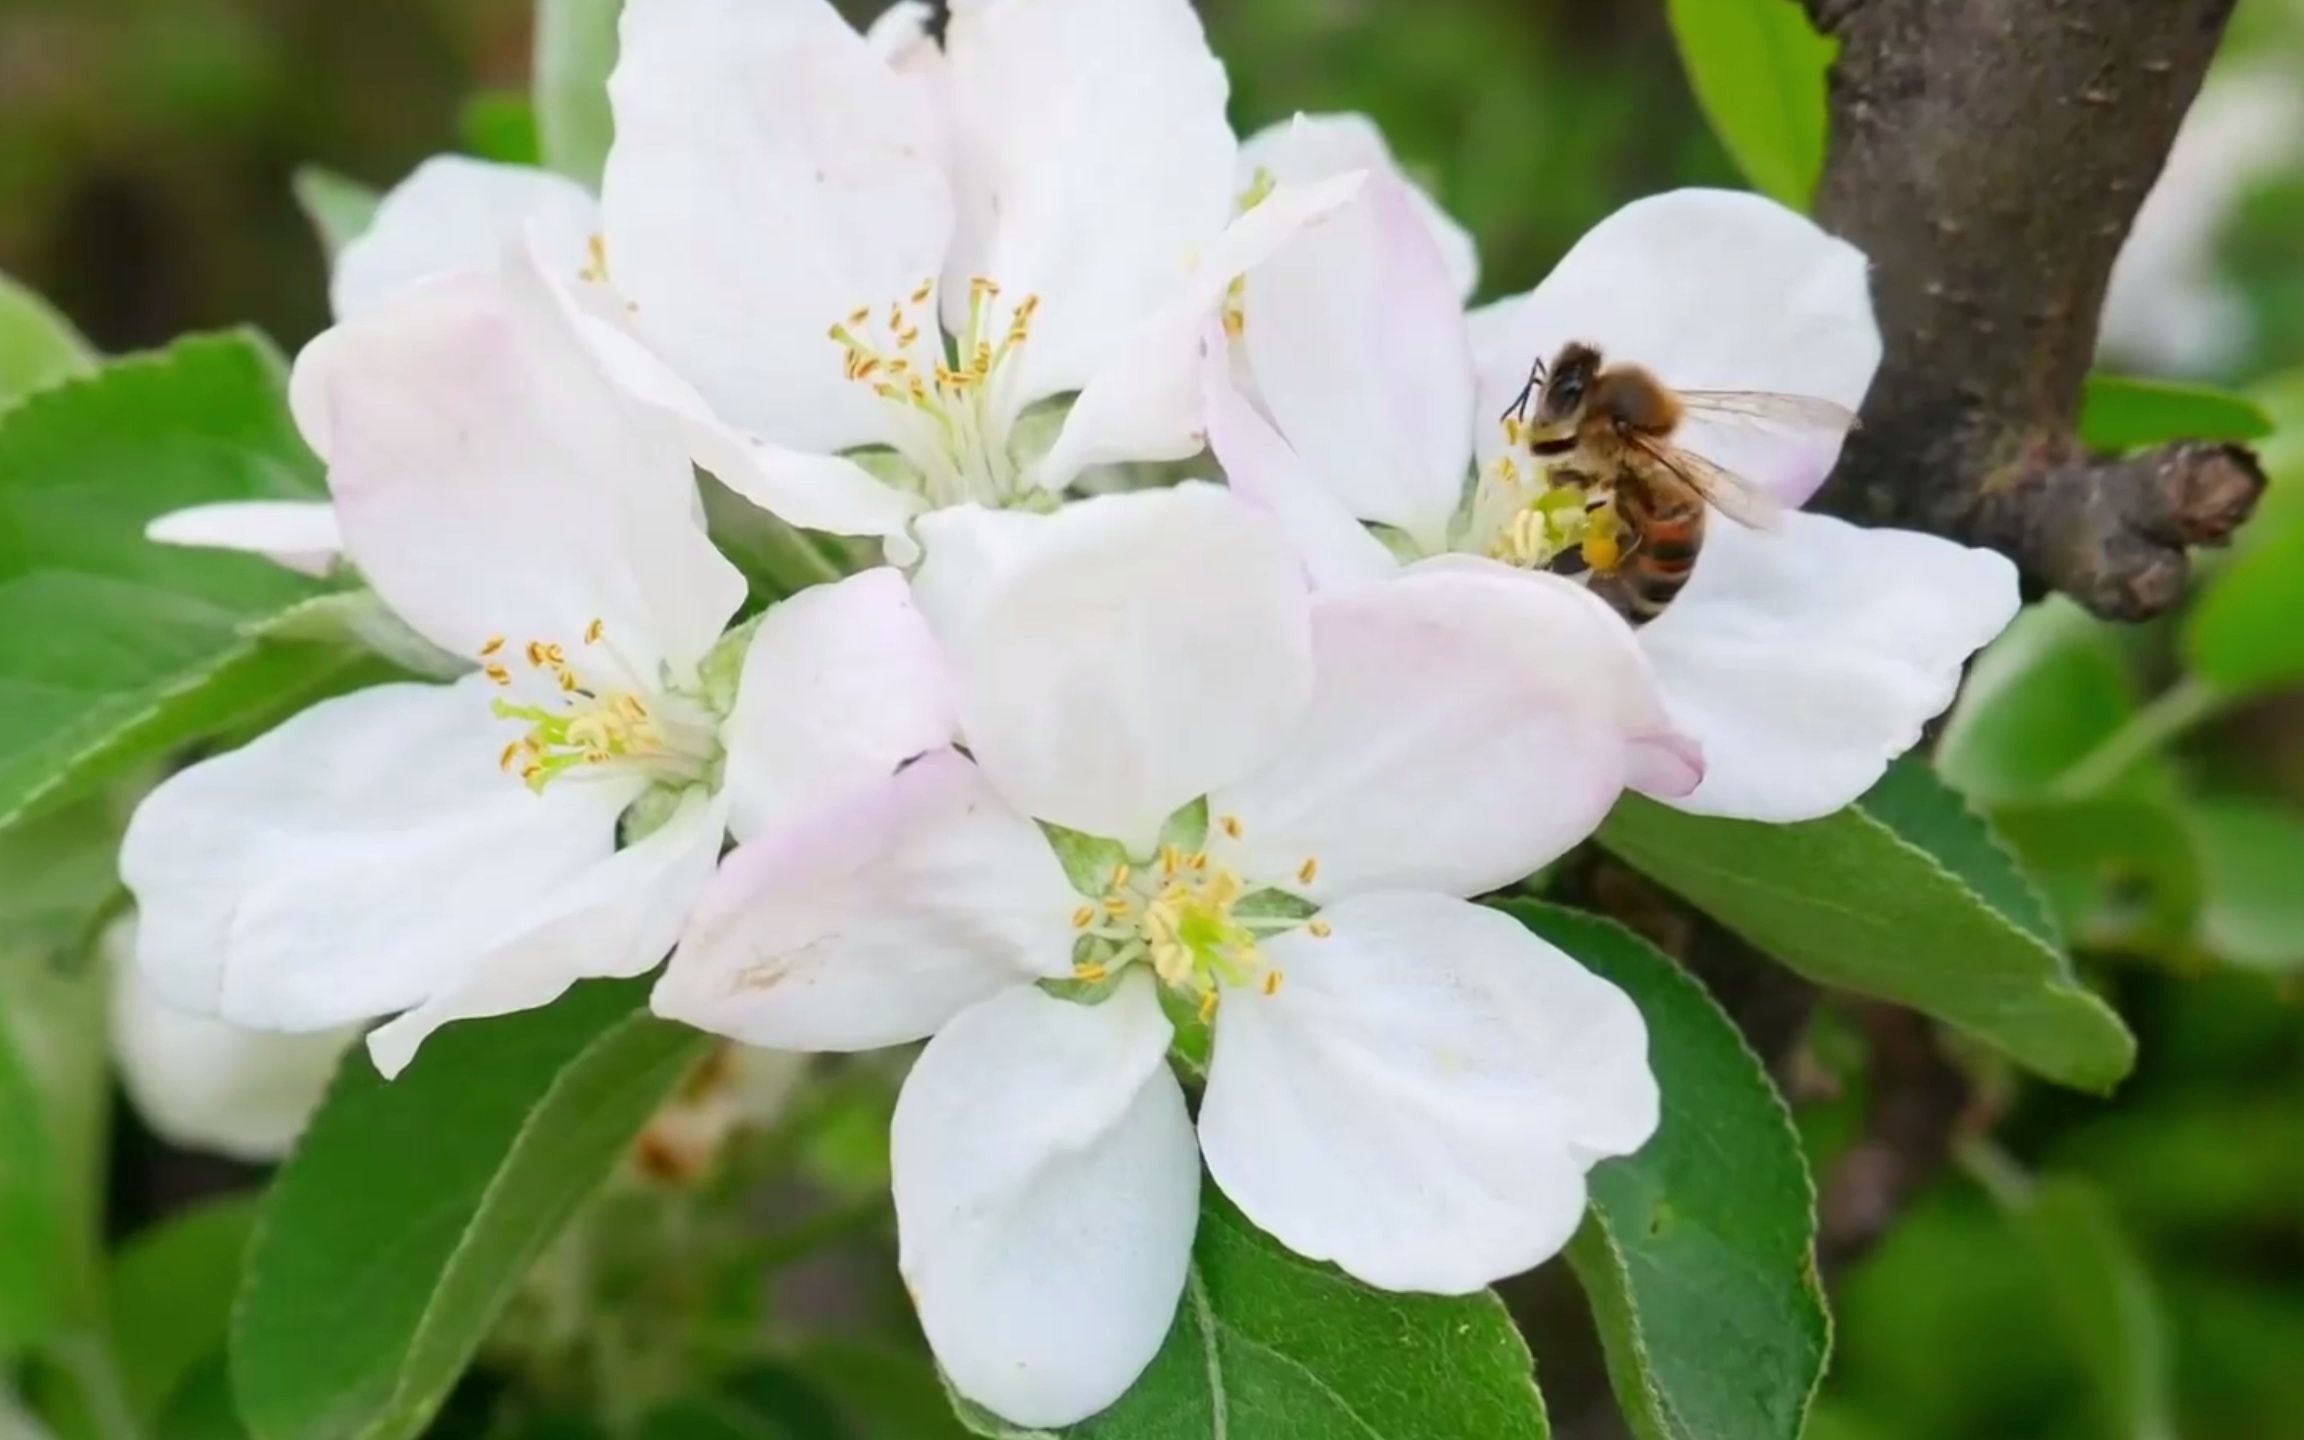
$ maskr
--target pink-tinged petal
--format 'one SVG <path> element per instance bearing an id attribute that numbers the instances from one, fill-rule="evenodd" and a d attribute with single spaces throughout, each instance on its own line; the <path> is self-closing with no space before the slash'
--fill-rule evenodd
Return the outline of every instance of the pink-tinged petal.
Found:
<path id="1" fill-rule="evenodd" d="M 1828 401 L 1852 414 L 1860 407 L 1882 353 L 1863 253 L 1774 201 L 1734 191 L 1680 190 L 1632 203 L 1590 230 L 1540 285 L 1476 328 L 1482 356 L 1480 415 L 1500 415 L 1524 385 L 1532 359 L 1549 359 L 1569 340 L 1594 344 L 1611 361 L 1641 365 L 1677 389 L 1771 392 Z M 1786 506 L 1804 504 L 1835 464 L 1843 435 L 1833 427 L 1735 424 L 1693 417 L 1674 435 L 1677 442 L 1761 487 Z M 1490 447 L 1501 444 L 1497 426 L 1483 425 L 1480 433 Z"/>
<path id="2" fill-rule="evenodd" d="M 1297 115 L 1267 126 L 1242 144 L 1238 182 L 1244 190 L 1266 177 L 1281 184 L 1305 184 L 1358 170 L 1394 176 L 1406 185 L 1411 205 L 1445 265 L 1454 294 L 1460 302 L 1469 298 L 1478 285 L 1479 263 L 1474 239 L 1399 164 L 1376 123 L 1366 115 L 1348 112 Z"/>
<path id="3" fill-rule="evenodd" d="M 1053 446 L 1033 470 L 1032 477 L 1044 489 L 1061 490 L 1088 467 L 1121 461 L 1186 459 L 1200 450 L 1205 438 L 1201 372 L 1205 332 L 1234 279 L 1278 250 L 1295 234 L 1322 221 L 1356 196 L 1364 177 L 1355 172 L 1305 186 L 1280 188 L 1237 219 L 1211 242 L 1163 305 L 1151 314 L 1078 395 Z"/>
<path id="4" fill-rule="evenodd" d="M 751 1044 L 786 1049 L 853 1051 L 909 1042 L 932 1034 L 963 1008 L 1009 987 L 1070 973 L 1074 912 L 1080 902 L 1039 828 L 1001 803 L 968 759 L 945 749 L 922 758 L 891 778 L 850 793 L 784 830 L 750 841 L 727 857 L 654 994 L 656 1012 Z"/>
<path id="5" fill-rule="evenodd" d="M 715 415 L 775 446 L 826 453 L 885 440 L 892 408 L 844 374 L 845 353 L 828 331 L 860 307 L 880 323 L 888 308 L 940 274 L 953 221 L 939 122 L 928 89 L 896 72 L 822 0 L 631 0 L 623 13 L 621 54 L 610 84 L 617 133 L 602 187 L 613 283 L 633 303 L 632 322 L 644 339 L 702 392 Z M 934 311 L 923 303 L 912 322 L 934 335 Z"/>
<path id="6" fill-rule="evenodd" d="M 471 656 L 497 638 L 561 644 L 573 657 L 597 622 L 605 639 L 578 667 L 620 670 L 629 683 L 658 684 L 662 668 L 692 670 L 744 597 L 744 582 L 703 533 L 686 440 L 674 420 L 612 382 L 570 331 L 567 311 L 524 249 L 515 249 L 497 271 L 441 279 L 323 338 L 299 362 L 308 396 L 329 414 L 330 483 L 349 553 L 384 601 L 418 633 L 453 654 Z"/>
<path id="7" fill-rule="evenodd" d="M 2020 606 L 2014 567 L 2000 555 L 1906 530 L 1860 528 L 1834 518 L 1795 512 L 1772 534 L 1714 524 L 1688 587 L 1665 614 L 1638 632 L 1676 725 L 1701 740 L 1707 765 L 1702 784 L 1675 804 L 1692 813 L 1792 822 L 1828 814 L 1857 799 L 1953 700 L 1966 659 L 2006 627 Z"/>
<path id="8" fill-rule="evenodd" d="M 246 501 L 209 504 L 168 512 L 146 525 L 146 538 L 157 543 L 200 548 L 218 548 L 259 554 L 286 568 L 314 576 L 325 576 L 340 559 L 344 544 L 333 506 L 324 501 Z"/>
<path id="9" fill-rule="evenodd" d="M 1002 313 L 1033 294 L 1041 301 L 1014 385 L 1018 402 L 1082 388 L 1132 345 L 1135 332 L 1170 301 L 1178 281 L 1225 225 L 1232 207 L 1235 142 L 1225 118 L 1227 82 L 1188 0 L 963 0 L 952 7 L 946 42 L 958 153 L 958 182 L 967 219 L 943 277 L 946 328 L 963 332 L 974 276 L 999 282 Z"/>
<path id="10" fill-rule="evenodd" d="M 1284 744 L 1312 689 L 1307 593 L 1295 555 L 1271 523 L 1217 487 L 1190 483 L 1170 489 L 1098 497 L 1043 515 L 963 507 L 929 514 L 918 527 L 927 556 L 915 582 L 915 601 L 950 657 L 962 734 L 996 789 L 1024 814 L 1147 849 L 1172 811 L 1260 766 Z"/>
<path id="11" fill-rule="evenodd" d="M 914 606 L 902 573 L 885 566 L 792 596 L 766 611 L 747 651 L 735 707 L 724 729 L 727 749 L 723 783 L 732 801 L 731 830 L 742 841 L 796 822 L 826 803 L 889 777 L 906 761 L 952 744 L 956 726 L 949 674 L 940 650 Z"/>
<path id="12" fill-rule="evenodd" d="M 1667 728 L 1653 678 L 1628 629 L 1605 605 L 1568 580 L 1467 559 L 1418 565 L 1381 584 L 1319 595 L 1312 611 L 1318 683 L 1310 710 L 1264 769 L 1210 796 L 1211 814 L 1230 822 L 1211 832 L 1211 846 L 1241 874 L 1324 902 L 1376 887 L 1404 887 L 1470 896 L 1516 882 L 1588 837 L 1613 805 L 1633 767 L 1633 746 L 1652 747 Z"/>
<path id="13" fill-rule="evenodd" d="M 1457 290 L 1406 185 L 1390 172 L 1375 172 L 1356 199 L 1319 226 L 1308 228 L 1245 276 L 1243 345 L 1256 394 L 1282 434 L 1355 516 L 1401 528 L 1429 554 L 1446 549 L 1450 523 L 1464 497 L 1472 454 L 1475 384 Z"/>
<path id="14" fill-rule="evenodd" d="M 1384 1289 L 1466 1294 L 1557 1254 L 1583 1217 L 1585 1172 L 1600 1158 L 1636 1151 L 1658 1123 L 1658 1092 L 1646 1063 L 1646 1030 L 1637 1009 L 1625 995 L 1501 912 L 1434 895 L 1382 891 L 1326 909 L 1327 937 L 1299 929 L 1267 942 L 1265 956 L 1284 978 L 1269 995 L 1251 987 L 1225 996 L 1199 1122 L 1209 1173 L 1250 1219 L 1294 1250 Z"/>
<path id="15" fill-rule="evenodd" d="M 523 904 L 589 876 L 614 850 L 616 817 L 637 793 L 639 781 L 558 784 L 538 796 L 498 769 L 498 756 L 512 729 L 490 713 L 491 686 L 478 674 L 451 686 L 389 685 L 322 702 L 240 749 L 200 762 L 165 781 L 140 804 L 123 843 L 120 874 L 140 905 L 137 962 L 168 1004 L 259 1029 L 318 1030 L 407 1009 L 463 982 L 519 925 Z"/>
<path id="16" fill-rule="evenodd" d="M 1235 382 L 1227 347 L 1219 329 L 1210 339 L 1203 367 L 1208 442 L 1233 493 L 1274 519 L 1298 551 L 1312 584 L 1319 589 L 1342 588 L 1389 578 L 1399 567 L 1390 553 L 1244 396 Z"/>
<path id="17" fill-rule="evenodd" d="M 929 1045 L 904 1085 L 893 1122 L 893 1184 L 904 1276 L 941 1369 L 958 1392 L 1021 1426 L 1053 1427 L 1080 1421 L 1118 1400 L 1160 1349 L 1181 1299 L 1198 1215 L 1201 1176 L 1182 1092 L 1165 1062 L 1171 1031 L 1146 979 L 1131 979 L 1100 1006 L 1076 1005 L 1027 988 L 1014 988 L 959 1014 Z"/>
<path id="18" fill-rule="evenodd" d="M 676 939 L 687 915 L 711 879 L 725 833 L 725 804 L 697 789 L 689 793 L 671 819 L 655 831 L 539 897 L 523 897 L 509 908 L 518 920 L 479 964 L 418 1006 L 373 1031 L 366 1043 L 379 1072 L 392 1079 L 411 1062 L 420 1046 L 438 1027 L 460 1020 L 494 1017 L 549 1005 L 580 979 L 638 976 L 659 964 Z"/>
<path id="19" fill-rule="evenodd" d="M 368 230 L 344 248 L 331 281 L 331 301 L 338 321 L 357 319 L 416 283 L 456 272 L 494 269 L 506 247 L 532 231 L 540 237 L 551 274 L 574 278 L 588 263 L 589 240 L 600 228 L 598 203 L 582 186 L 561 176 L 530 167 L 498 164 L 457 156 L 428 159 L 384 197 Z"/>

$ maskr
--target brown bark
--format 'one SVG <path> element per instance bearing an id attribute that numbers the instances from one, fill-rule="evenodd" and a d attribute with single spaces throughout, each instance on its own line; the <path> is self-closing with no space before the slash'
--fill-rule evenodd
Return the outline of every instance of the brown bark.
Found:
<path id="1" fill-rule="evenodd" d="M 2165 611 L 2183 593 L 2187 545 L 2222 542 L 2251 510 L 2264 481 L 2251 456 L 2239 447 L 2189 442 L 2122 459 L 2089 456 L 2072 437 L 2110 267 L 2214 52 L 2234 0 L 1805 0 L 1814 21 L 1841 44 L 1831 81 L 1831 142 L 1815 209 L 1820 221 L 1871 256 L 1886 358 L 1824 505 L 1863 520 L 1912 526 L 1999 549 L 2018 563 L 2031 590 L 2062 589 L 2101 615 L 2132 620 Z"/>

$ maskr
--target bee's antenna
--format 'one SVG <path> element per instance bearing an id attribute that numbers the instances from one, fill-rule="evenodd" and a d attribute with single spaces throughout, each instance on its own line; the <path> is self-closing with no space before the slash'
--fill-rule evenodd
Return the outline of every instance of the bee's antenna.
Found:
<path id="1" fill-rule="evenodd" d="M 1532 364 L 1527 381 L 1512 403 L 1500 418 L 1506 421 L 1525 421 L 1528 405 L 1547 379 L 1547 367 L 1540 355 Z"/>

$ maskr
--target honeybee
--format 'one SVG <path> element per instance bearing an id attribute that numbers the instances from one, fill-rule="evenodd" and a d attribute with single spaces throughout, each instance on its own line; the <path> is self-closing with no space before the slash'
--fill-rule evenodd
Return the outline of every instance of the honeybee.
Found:
<path id="1" fill-rule="evenodd" d="M 1571 341 L 1547 364 L 1540 356 L 1505 419 L 1556 481 L 1582 490 L 1586 512 L 1582 544 L 1557 558 L 1551 568 L 1568 573 L 1588 570 L 1590 587 L 1636 627 L 1658 618 L 1686 586 L 1703 544 L 1708 505 L 1748 528 L 1771 528 L 1782 511 L 1772 496 L 1723 467 L 1675 444 L 1672 436 L 1690 418 L 1787 434 L 1844 434 L 1855 422 L 1848 409 L 1820 398 L 1762 392 L 1673 390 L 1637 364 L 1607 364 L 1593 345 Z"/>

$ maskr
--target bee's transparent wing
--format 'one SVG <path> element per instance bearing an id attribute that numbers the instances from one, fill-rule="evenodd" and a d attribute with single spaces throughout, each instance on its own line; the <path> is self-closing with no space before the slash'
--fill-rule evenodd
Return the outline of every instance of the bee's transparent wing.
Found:
<path id="1" fill-rule="evenodd" d="M 1677 392 L 1691 416 L 1726 426 L 1742 426 L 1787 435 L 1817 433 L 1839 438 L 1857 425 L 1857 416 L 1842 405 L 1817 397 L 1753 391 L 1694 391 Z"/>
<path id="2" fill-rule="evenodd" d="M 1770 493 L 1704 457 L 1664 442 L 1634 436 L 1634 441 L 1653 459 L 1732 520 L 1749 528 L 1766 530 L 1777 528 L 1785 507 Z"/>

